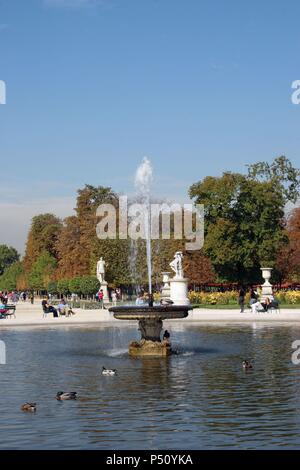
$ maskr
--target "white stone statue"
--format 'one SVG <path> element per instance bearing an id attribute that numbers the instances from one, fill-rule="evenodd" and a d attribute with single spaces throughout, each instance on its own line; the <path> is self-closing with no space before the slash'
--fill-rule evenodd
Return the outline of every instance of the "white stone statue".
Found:
<path id="1" fill-rule="evenodd" d="M 101 257 L 97 264 L 97 277 L 101 283 L 105 282 L 105 264 L 106 264 L 102 257 Z"/>
<path id="2" fill-rule="evenodd" d="M 175 273 L 175 278 L 182 279 L 184 278 L 183 271 L 183 254 L 181 251 L 177 251 L 179 252 L 176 252 L 173 260 L 170 264 L 170 266 Z"/>

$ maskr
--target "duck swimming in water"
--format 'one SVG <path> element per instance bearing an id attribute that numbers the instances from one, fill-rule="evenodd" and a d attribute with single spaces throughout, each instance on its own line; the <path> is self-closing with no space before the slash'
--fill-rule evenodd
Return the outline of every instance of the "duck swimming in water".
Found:
<path id="1" fill-rule="evenodd" d="M 56 399 L 60 401 L 63 400 L 73 400 L 77 398 L 77 392 L 63 392 L 61 391 L 57 393 L 56 398 Z"/>
<path id="2" fill-rule="evenodd" d="M 36 403 L 26 403 L 22 405 L 21 408 L 22 411 L 26 411 L 35 412 L 36 410 Z"/>
<path id="3" fill-rule="evenodd" d="M 111 375 L 116 375 L 117 371 L 116 369 L 107 369 L 104 367 L 102 367 L 102 375 L 108 375 L 113 376 Z"/>
<path id="4" fill-rule="evenodd" d="M 247 360 L 244 360 L 242 364 L 243 368 L 246 369 L 252 369 L 253 367 L 251 363 Z"/>

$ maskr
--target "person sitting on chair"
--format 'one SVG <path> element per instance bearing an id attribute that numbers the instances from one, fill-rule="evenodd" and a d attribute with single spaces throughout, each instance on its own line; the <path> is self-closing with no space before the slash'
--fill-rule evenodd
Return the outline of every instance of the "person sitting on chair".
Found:
<path id="1" fill-rule="evenodd" d="M 9 311 L 8 310 L 6 306 L 3 301 L 0 301 L 0 318 L 5 318 L 5 314 Z"/>
<path id="2" fill-rule="evenodd" d="M 261 303 L 264 310 L 265 311 L 267 312 L 269 309 L 271 305 L 271 299 L 268 297 L 266 297 L 263 303 L 262 301 Z"/>
<path id="3" fill-rule="evenodd" d="M 257 301 L 257 302 L 251 304 L 251 307 L 252 313 L 256 313 L 260 310 L 264 308 L 263 307 L 261 303 L 262 302 Z"/>
<path id="4" fill-rule="evenodd" d="M 52 306 L 48 304 L 48 300 L 45 298 L 42 302 L 42 306 L 44 314 L 53 313 L 53 317 L 58 317 L 58 313 L 56 309 Z"/>
<path id="5" fill-rule="evenodd" d="M 57 307 L 60 314 L 60 315 L 64 315 L 67 317 L 68 315 L 68 317 L 75 314 L 75 313 L 66 302 L 63 298 L 60 303 L 59 303 Z"/>

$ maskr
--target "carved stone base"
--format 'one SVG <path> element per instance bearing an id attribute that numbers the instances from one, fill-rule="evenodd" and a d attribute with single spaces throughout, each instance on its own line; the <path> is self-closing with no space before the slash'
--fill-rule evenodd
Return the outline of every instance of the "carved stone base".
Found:
<path id="1" fill-rule="evenodd" d="M 131 342 L 129 346 L 129 355 L 134 357 L 141 356 L 156 356 L 160 357 L 164 356 L 168 356 L 172 353 L 171 346 L 170 342 L 166 341 L 154 341 L 142 339 L 143 340 Z"/>

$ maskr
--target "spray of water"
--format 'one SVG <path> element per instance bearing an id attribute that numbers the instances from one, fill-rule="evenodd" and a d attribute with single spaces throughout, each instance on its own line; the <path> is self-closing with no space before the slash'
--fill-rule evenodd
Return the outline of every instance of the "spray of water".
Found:
<path id="1" fill-rule="evenodd" d="M 150 201 L 150 197 L 151 185 L 153 178 L 153 171 L 152 166 L 150 160 L 145 156 L 143 160 L 136 172 L 135 179 L 135 186 L 138 192 L 144 206 L 144 231 L 146 240 L 147 260 L 149 291 L 150 295 L 152 292 L 152 271 L 151 248 L 151 224 Z"/>

